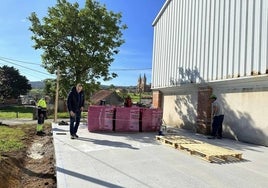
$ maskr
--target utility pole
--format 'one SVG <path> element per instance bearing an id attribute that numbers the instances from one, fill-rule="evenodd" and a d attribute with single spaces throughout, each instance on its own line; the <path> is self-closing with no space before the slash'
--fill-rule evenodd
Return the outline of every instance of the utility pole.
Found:
<path id="1" fill-rule="evenodd" d="M 58 106 L 58 102 L 59 88 L 59 80 L 60 70 L 58 65 L 57 71 L 57 75 L 56 88 L 55 104 L 54 109 L 54 122 L 57 122 L 57 118 Z"/>

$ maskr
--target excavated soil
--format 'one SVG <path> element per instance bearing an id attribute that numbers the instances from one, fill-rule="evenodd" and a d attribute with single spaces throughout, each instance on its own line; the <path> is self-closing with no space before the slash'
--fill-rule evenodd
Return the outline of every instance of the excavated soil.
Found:
<path id="1" fill-rule="evenodd" d="M 0 162 L 0 188 L 34 188 L 38 187 L 47 188 L 57 188 L 56 183 L 55 164 L 54 153 L 53 138 L 52 134 L 51 125 L 45 125 L 44 130 L 45 134 L 41 136 L 36 135 L 35 130 L 35 125 L 30 125 L 23 128 L 27 136 L 23 141 L 27 146 L 19 151 L 6 153 L 1 153 Z M 16 126 L 13 125 L 9 127 L 13 127 L 16 128 Z"/>

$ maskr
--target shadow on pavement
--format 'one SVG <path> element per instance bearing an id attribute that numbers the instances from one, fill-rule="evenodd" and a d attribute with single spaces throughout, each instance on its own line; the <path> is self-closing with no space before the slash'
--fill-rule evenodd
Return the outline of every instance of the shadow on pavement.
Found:
<path id="1" fill-rule="evenodd" d="M 57 171 L 62 173 L 65 174 L 78 178 L 91 182 L 96 184 L 101 185 L 105 187 L 120 188 L 124 188 L 122 187 L 108 182 L 98 179 L 88 176 L 75 172 L 64 169 L 60 167 L 57 167 Z"/>

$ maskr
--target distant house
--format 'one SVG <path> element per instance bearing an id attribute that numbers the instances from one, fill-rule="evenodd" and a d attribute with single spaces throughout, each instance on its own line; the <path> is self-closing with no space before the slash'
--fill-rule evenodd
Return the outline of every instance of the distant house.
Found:
<path id="1" fill-rule="evenodd" d="M 91 104 L 96 105 L 102 104 L 101 103 L 101 101 L 105 101 L 103 102 L 107 105 L 112 105 L 116 106 L 123 105 L 124 101 L 124 99 L 119 96 L 115 91 L 107 90 L 101 90 L 92 95 L 91 100 Z"/>
<path id="2" fill-rule="evenodd" d="M 16 100 L 17 102 L 16 103 L 22 104 L 27 105 L 25 104 L 32 105 L 36 105 L 36 101 L 35 100 L 32 96 L 26 95 L 20 95 L 18 100 Z"/>

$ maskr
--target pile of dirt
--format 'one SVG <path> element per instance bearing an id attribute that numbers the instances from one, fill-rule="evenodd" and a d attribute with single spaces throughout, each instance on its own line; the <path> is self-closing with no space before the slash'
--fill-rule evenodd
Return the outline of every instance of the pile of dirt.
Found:
<path id="1" fill-rule="evenodd" d="M 27 136 L 23 141 L 27 146 L 19 151 L 6 153 L 1 154 L 0 165 L 0 188 L 30 188 L 37 187 L 56 188 L 56 180 L 54 152 L 53 139 L 51 125 L 45 125 L 44 130 L 45 134 L 40 136 L 35 134 L 35 125 L 30 125 L 23 128 Z M 10 126 L 15 128 L 20 125 Z"/>

